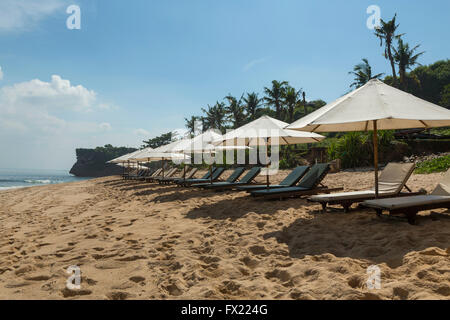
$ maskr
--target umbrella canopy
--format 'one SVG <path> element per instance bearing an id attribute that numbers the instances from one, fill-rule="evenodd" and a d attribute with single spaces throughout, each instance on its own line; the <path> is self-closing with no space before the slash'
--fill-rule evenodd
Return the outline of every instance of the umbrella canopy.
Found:
<path id="1" fill-rule="evenodd" d="M 191 139 L 187 139 L 181 142 L 172 148 L 172 151 L 177 152 L 181 152 L 185 154 L 196 153 L 196 154 L 201 153 L 207 153 L 211 154 L 215 151 L 212 142 L 222 137 L 222 135 L 217 132 L 213 129 L 209 129 L 203 133 Z M 210 166 L 210 181 L 212 184 L 212 163 Z"/>
<path id="2" fill-rule="evenodd" d="M 321 135 L 309 132 L 304 132 L 285 129 L 288 123 L 267 116 L 263 116 L 258 119 L 251 122 L 241 127 L 227 133 L 220 138 L 214 141 L 213 144 L 220 146 L 237 145 L 239 141 L 245 141 L 245 146 L 254 146 L 272 144 L 273 140 L 278 140 L 277 145 L 286 145 L 304 143 L 314 143 L 323 140 L 325 137 Z"/>
<path id="3" fill-rule="evenodd" d="M 134 163 L 130 163 L 129 167 L 135 169 L 145 170 L 149 170 L 149 168 L 141 165 L 137 165 L 139 164 L 132 162 Z M 124 167 L 125 167 L 129 166 L 125 163 L 118 163 L 117 165 Z"/>
<path id="4" fill-rule="evenodd" d="M 131 153 L 123 155 L 119 157 L 109 161 L 106 163 L 125 163 L 129 161 L 129 160 L 137 154 L 141 152 L 143 150 L 138 150 Z"/>
<path id="5" fill-rule="evenodd" d="M 130 158 L 130 161 L 145 162 L 157 161 L 164 160 L 179 160 L 184 159 L 184 155 L 180 153 L 161 152 L 157 152 L 154 150 L 148 150 L 144 149 L 139 153 Z"/>
<path id="6" fill-rule="evenodd" d="M 267 116 L 263 116 L 251 122 L 224 135 L 220 139 L 215 141 L 214 144 L 220 146 L 236 145 L 243 141 L 246 146 L 269 145 L 286 145 L 306 143 L 314 143 L 322 140 L 326 137 L 310 132 L 303 132 L 285 129 L 288 123 Z M 269 171 L 267 167 L 266 172 L 266 177 L 267 189 L 269 186 Z"/>
<path id="7" fill-rule="evenodd" d="M 378 143 L 377 130 L 416 128 L 428 128 L 446 126 L 450 126 L 450 110 L 443 108 L 388 85 L 377 79 L 373 79 L 363 86 L 346 95 L 287 126 L 288 129 L 316 132 L 366 131 L 373 131 L 375 182 L 376 197 L 378 197 Z"/>
<path id="8" fill-rule="evenodd" d="M 287 129 L 299 130 L 313 132 L 371 131 L 375 128 L 372 121 L 376 120 L 378 130 L 442 127 L 450 125 L 450 110 L 444 108 L 392 87 L 377 79 L 373 79 L 363 86 L 334 101 L 289 125 Z"/>
<path id="9" fill-rule="evenodd" d="M 185 160 L 190 157 L 179 153 L 170 152 L 171 148 L 181 142 L 180 141 L 176 141 L 171 143 L 154 149 L 150 148 L 143 149 L 140 153 L 135 154 L 130 160 L 141 162 L 162 161 L 161 165 L 162 169 L 162 175 L 164 178 L 164 162 L 167 160 Z"/>
<path id="10" fill-rule="evenodd" d="M 180 141 L 180 143 L 172 147 L 171 152 L 194 153 L 203 153 L 206 151 L 211 151 L 211 146 L 213 141 L 219 140 L 223 136 L 218 133 L 213 129 L 209 129 L 203 133 L 191 139 L 187 139 Z"/>

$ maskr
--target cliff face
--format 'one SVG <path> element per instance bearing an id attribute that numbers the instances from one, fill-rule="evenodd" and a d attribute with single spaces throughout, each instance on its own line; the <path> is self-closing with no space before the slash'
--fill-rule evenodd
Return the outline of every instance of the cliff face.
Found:
<path id="1" fill-rule="evenodd" d="M 76 176 L 81 177 L 100 177 L 120 174 L 124 171 L 122 167 L 114 164 L 107 164 L 106 162 L 112 159 L 120 156 L 127 153 L 134 151 L 135 149 L 120 150 L 120 152 L 115 154 L 111 154 L 111 152 L 105 152 L 104 148 L 99 148 L 95 149 L 76 149 L 77 162 L 73 166 L 70 171 L 70 173 Z"/>

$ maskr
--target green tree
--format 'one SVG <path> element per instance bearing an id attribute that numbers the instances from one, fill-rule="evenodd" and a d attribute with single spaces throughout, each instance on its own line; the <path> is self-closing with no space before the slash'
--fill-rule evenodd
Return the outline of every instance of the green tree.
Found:
<path id="1" fill-rule="evenodd" d="M 263 100 L 259 98 L 257 93 L 253 92 L 254 93 L 247 93 L 247 96 L 243 98 L 244 103 L 245 103 L 244 107 L 246 111 L 248 119 L 248 121 L 252 121 L 256 119 L 256 116 L 258 112 L 259 107 L 260 107 Z"/>
<path id="2" fill-rule="evenodd" d="M 442 95 L 445 91 L 445 87 L 450 83 L 450 60 L 441 60 L 427 66 L 419 66 L 409 73 L 409 75 L 417 78 L 420 85 L 418 86 L 411 85 L 407 88 L 409 92 L 419 97 L 436 104 L 442 104 Z"/>
<path id="3" fill-rule="evenodd" d="M 225 131 L 226 112 L 224 103 L 216 102 L 217 103 L 213 106 L 208 105 L 207 109 L 201 108 L 205 115 L 202 120 L 203 124 L 203 130 L 205 131 L 208 129 L 217 129 L 224 133 Z"/>
<path id="4" fill-rule="evenodd" d="M 444 88 L 441 93 L 441 96 L 440 105 L 446 108 L 450 108 L 450 83 L 444 87 Z"/>
<path id="5" fill-rule="evenodd" d="M 245 123 L 246 116 L 244 111 L 245 109 L 242 103 L 242 97 L 238 101 L 238 99 L 230 94 L 224 98 L 228 101 L 228 106 L 225 107 L 226 112 L 227 114 L 228 120 L 232 122 L 232 126 L 233 128 L 237 128 L 241 126 Z"/>
<path id="6" fill-rule="evenodd" d="M 199 117 L 195 116 L 191 116 L 191 118 L 189 119 L 185 118 L 186 125 L 185 123 L 185 125 L 187 129 L 188 129 L 191 136 L 194 136 L 196 133 L 196 123 L 199 119 Z"/>
<path id="7" fill-rule="evenodd" d="M 380 46 L 385 45 L 385 52 L 384 54 L 385 58 L 389 60 L 391 65 L 393 81 L 395 86 L 397 81 L 397 77 L 395 67 L 395 63 L 392 51 L 393 39 L 399 39 L 402 35 L 396 35 L 396 32 L 400 24 L 396 24 L 396 13 L 393 18 L 389 21 L 385 22 L 385 21 L 381 19 L 381 26 L 375 29 L 375 34 L 380 40 Z"/>
<path id="8" fill-rule="evenodd" d="M 172 137 L 172 132 L 169 132 L 148 140 L 142 142 L 144 143 L 143 148 L 150 147 L 154 149 L 167 144 L 171 143 Z"/>
<path id="9" fill-rule="evenodd" d="M 275 115 L 277 119 L 281 119 L 282 112 L 283 106 L 283 100 L 285 88 L 288 84 L 288 82 L 284 81 L 278 82 L 280 81 L 273 80 L 272 82 L 272 86 L 271 88 L 265 87 L 264 90 L 265 95 L 264 99 L 266 103 L 266 105 L 273 107 L 275 110 Z"/>
<path id="10" fill-rule="evenodd" d="M 301 99 L 302 91 L 301 89 L 297 91 L 294 87 L 288 86 L 287 86 L 284 91 L 284 103 L 286 106 L 286 111 L 285 109 L 286 116 L 284 117 L 285 121 L 289 122 L 290 123 L 294 121 L 294 113 L 297 106 L 301 105 Z"/>
<path id="11" fill-rule="evenodd" d="M 354 75 L 354 82 L 349 86 L 352 87 L 358 88 L 364 85 L 370 80 L 375 78 L 379 79 L 383 74 L 384 73 L 380 73 L 375 75 L 372 74 L 372 69 L 368 61 L 368 59 L 364 58 L 362 60 L 363 62 L 354 66 L 353 71 L 352 71 L 348 73 Z"/>
<path id="12" fill-rule="evenodd" d="M 415 53 L 420 46 L 420 45 L 410 48 L 408 43 L 404 43 L 402 39 L 399 39 L 397 48 L 394 48 L 394 58 L 399 68 L 400 82 L 402 86 L 403 90 L 407 90 L 408 85 L 407 84 L 408 82 L 406 76 L 406 72 L 416 65 L 421 65 L 417 61 L 418 59 L 424 52 Z"/>

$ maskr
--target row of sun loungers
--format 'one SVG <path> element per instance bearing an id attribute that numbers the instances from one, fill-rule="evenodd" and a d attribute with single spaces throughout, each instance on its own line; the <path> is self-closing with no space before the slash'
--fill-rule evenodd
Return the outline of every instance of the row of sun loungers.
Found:
<path id="1" fill-rule="evenodd" d="M 251 169 L 246 173 L 243 178 L 239 180 L 239 178 L 244 172 L 246 168 L 238 168 L 234 170 L 234 171 L 226 181 L 222 181 L 211 184 L 212 183 L 194 184 L 193 187 L 198 187 L 211 190 L 218 191 L 230 190 L 240 186 L 251 184 L 256 177 L 261 171 L 261 167 L 255 167 Z"/>
<path id="2" fill-rule="evenodd" d="M 247 192 L 253 197 L 259 199 L 282 199 L 292 197 L 310 196 L 307 201 L 321 204 L 324 212 L 328 205 L 341 205 L 346 213 L 354 203 L 358 203 L 362 206 L 374 209 L 379 216 L 383 211 L 387 211 L 391 214 L 405 214 L 409 222 L 413 224 L 419 211 L 441 208 L 450 208 L 450 169 L 445 175 L 443 180 L 430 195 L 426 195 L 424 191 L 412 192 L 406 184 L 414 170 L 415 165 L 411 163 L 404 164 L 390 163 L 384 168 L 379 177 L 379 194 L 376 200 L 374 188 L 360 191 L 332 193 L 344 189 L 340 187 L 330 188 L 321 183 L 331 169 L 328 163 L 310 166 L 300 166 L 296 168 L 284 179 L 278 184 L 270 185 L 254 183 L 254 179 L 259 175 L 262 169 L 261 167 L 253 167 L 244 175 L 245 168 L 241 167 L 235 169 L 225 181 L 218 181 L 225 171 L 225 168 L 213 168 L 200 179 L 193 178 L 198 169 L 193 168 L 184 175 L 184 171 L 179 177 L 173 177 L 178 169 L 174 168 L 169 170 L 162 177 L 162 168 L 151 174 L 149 170 L 137 171 L 124 177 L 124 179 L 144 180 L 148 182 L 158 182 L 162 184 L 174 183 L 180 186 L 198 188 L 217 191 L 234 190 Z"/>

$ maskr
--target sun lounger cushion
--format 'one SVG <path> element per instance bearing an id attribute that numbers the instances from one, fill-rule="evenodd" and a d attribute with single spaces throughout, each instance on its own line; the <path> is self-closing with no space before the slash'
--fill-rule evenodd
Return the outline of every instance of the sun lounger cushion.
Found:
<path id="1" fill-rule="evenodd" d="M 397 163 L 389 163 L 380 174 L 379 179 L 379 195 L 386 196 L 398 194 L 402 189 L 412 173 L 415 167 L 414 163 L 399 164 Z M 368 198 L 375 197 L 375 191 L 373 187 L 369 190 L 365 190 L 350 192 L 342 192 L 338 193 L 317 195 L 310 197 L 310 200 L 321 202 L 328 202 L 340 200 L 357 200 L 363 198 Z"/>
<path id="2" fill-rule="evenodd" d="M 287 187 L 295 185 L 305 174 L 309 169 L 309 166 L 299 166 L 292 170 L 290 174 L 278 184 L 276 185 L 269 185 L 269 188 L 274 188 Z M 256 186 L 243 186 L 238 188 L 238 190 L 245 191 L 249 192 L 253 190 L 258 190 L 262 189 L 267 187 L 266 186 L 260 185 Z"/>
<path id="3" fill-rule="evenodd" d="M 255 177 L 260 173 L 261 169 L 261 167 L 253 167 L 253 168 L 249 170 L 245 176 L 238 182 L 234 182 L 234 183 L 226 181 L 213 183 L 212 185 L 204 185 L 204 187 L 209 188 L 215 188 L 226 187 L 243 185 L 250 184 Z"/>
<path id="4" fill-rule="evenodd" d="M 210 178 L 210 174 L 209 173 L 205 175 L 208 178 L 195 179 L 191 179 L 185 181 L 188 183 L 197 183 L 207 182 L 211 180 Z M 225 169 L 223 168 L 216 168 L 214 171 L 213 169 L 212 178 L 213 181 L 219 178 L 222 173 L 223 173 Z"/>
<path id="5" fill-rule="evenodd" d="M 396 194 L 400 192 L 409 178 L 413 171 L 415 167 L 415 163 L 388 163 L 379 176 L 379 180 L 378 184 L 379 188 L 379 192 L 386 192 Z M 375 188 L 370 189 L 375 191 Z"/>
<path id="6" fill-rule="evenodd" d="M 372 200 L 368 200 L 364 202 L 365 206 L 377 208 L 382 208 L 387 210 L 391 210 L 400 209 L 433 204 L 448 203 L 450 204 L 450 196 L 426 195 L 421 195 L 419 196 L 403 197 L 382 199 Z"/>
<path id="7" fill-rule="evenodd" d="M 322 180 L 325 176 L 329 170 L 329 163 L 323 164 L 314 164 L 311 168 L 304 176 L 296 186 L 291 187 L 275 188 L 267 190 L 267 189 L 252 191 L 251 194 L 259 196 L 267 194 L 267 195 L 274 194 L 278 194 L 296 192 L 308 191 L 314 189 Z"/>

